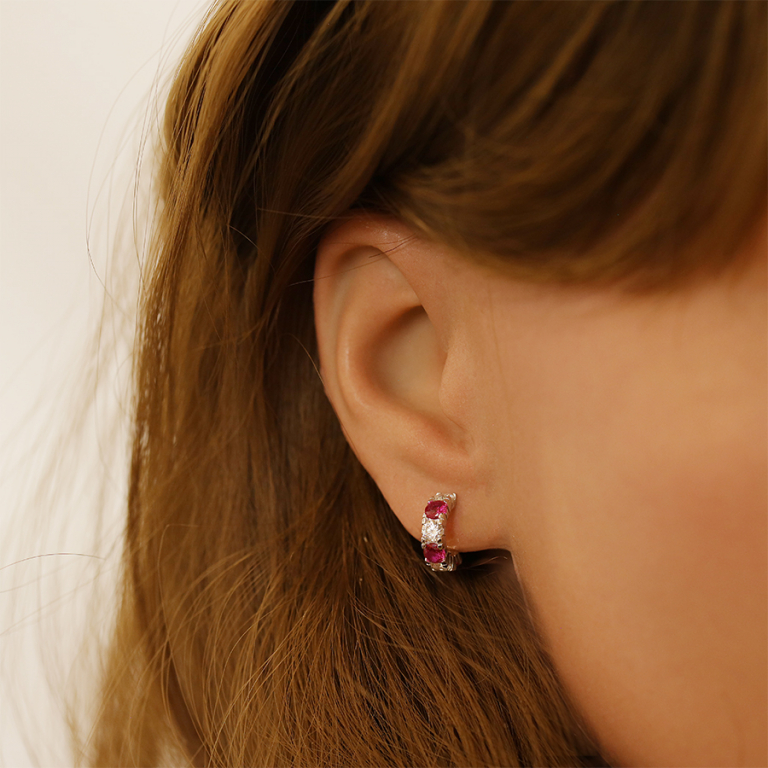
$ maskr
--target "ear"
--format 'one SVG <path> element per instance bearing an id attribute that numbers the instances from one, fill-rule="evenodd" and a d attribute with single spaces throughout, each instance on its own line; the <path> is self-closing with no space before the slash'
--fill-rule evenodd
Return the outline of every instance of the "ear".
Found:
<path id="1" fill-rule="evenodd" d="M 321 240 L 316 257 L 314 300 L 321 373 L 326 391 L 351 447 L 407 530 L 420 539 L 422 513 L 429 498 L 436 492 L 457 493 L 457 505 L 446 526 L 446 544 L 463 552 L 498 547 L 503 540 L 483 504 L 485 479 L 478 466 L 480 452 L 474 431 L 472 394 L 476 365 L 467 339 L 457 262 L 446 249 L 418 237 L 405 224 L 390 218 L 362 213 L 337 224 Z"/>

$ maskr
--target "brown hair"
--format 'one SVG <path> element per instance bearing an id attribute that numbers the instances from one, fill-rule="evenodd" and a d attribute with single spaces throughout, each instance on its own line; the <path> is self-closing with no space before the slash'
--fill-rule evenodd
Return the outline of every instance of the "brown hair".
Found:
<path id="1" fill-rule="evenodd" d="M 313 252 L 326 226 L 360 207 L 397 216 L 422 233 L 528 280 L 622 284 L 628 289 L 663 289 L 735 266 L 733 255 L 766 207 L 766 4 L 726 2 L 295 2 L 222 0 L 207 15 L 176 73 L 167 107 L 158 179 L 162 208 L 144 273 L 135 361 L 134 431 L 121 600 L 104 676 L 101 709 L 86 754 L 93 765 L 351 765 L 572 765 L 588 762 L 589 743 L 536 636 L 509 568 L 481 552 L 456 574 L 434 575 L 348 446 L 318 378 L 312 299 Z"/>

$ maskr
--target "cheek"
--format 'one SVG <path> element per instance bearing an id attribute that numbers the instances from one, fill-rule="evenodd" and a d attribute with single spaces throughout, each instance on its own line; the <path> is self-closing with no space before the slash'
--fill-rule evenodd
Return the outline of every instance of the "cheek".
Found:
<path id="1" fill-rule="evenodd" d="M 723 337 L 718 342 L 676 344 L 661 322 L 656 328 L 619 317 L 609 326 L 598 324 L 545 329 L 516 349 L 506 370 L 509 439 L 505 453 L 514 468 L 514 484 L 505 491 L 515 499 L 516 559 L 544 637 L 571 695 L 609 753 L 625 764 L 736 764 L 739 759 L 761 759 L 754 745 L 765 743 L 768 570 L 766 562 L 766 465 L 766 363 L 759 333 L 745 349 Z"/>

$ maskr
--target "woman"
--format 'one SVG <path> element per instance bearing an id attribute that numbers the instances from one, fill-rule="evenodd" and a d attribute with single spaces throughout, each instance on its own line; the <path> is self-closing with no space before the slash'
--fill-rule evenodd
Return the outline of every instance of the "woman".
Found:
<path id="1" fill-rule="evenodd" d="M 136 359 L 134 432 L 122 595 L 88 759 L 96 765 L 577 765 L 766 765 L 766 4 L 697 2 L 504 3 L 222 2 L 214 5 L 177 71 L 167 106 L 158 181 L 162 205 L 144 278 Z"/>

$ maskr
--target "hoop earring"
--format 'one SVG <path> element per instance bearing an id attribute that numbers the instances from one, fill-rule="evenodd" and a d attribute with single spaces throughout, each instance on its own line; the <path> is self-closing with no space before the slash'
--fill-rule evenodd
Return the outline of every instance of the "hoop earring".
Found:
<path id="1" fill-rule="evenodd" d="M 456 502 L 456 493 L 445 494 L 436 493 L 427 503 L 422 519 L 422 529 L 421 544 L 426 564 L 434 571 L 454 571 L 462 561 L 460 553 L 445 546 L 443 539 L 445 532 L 445 523 Z"/>

